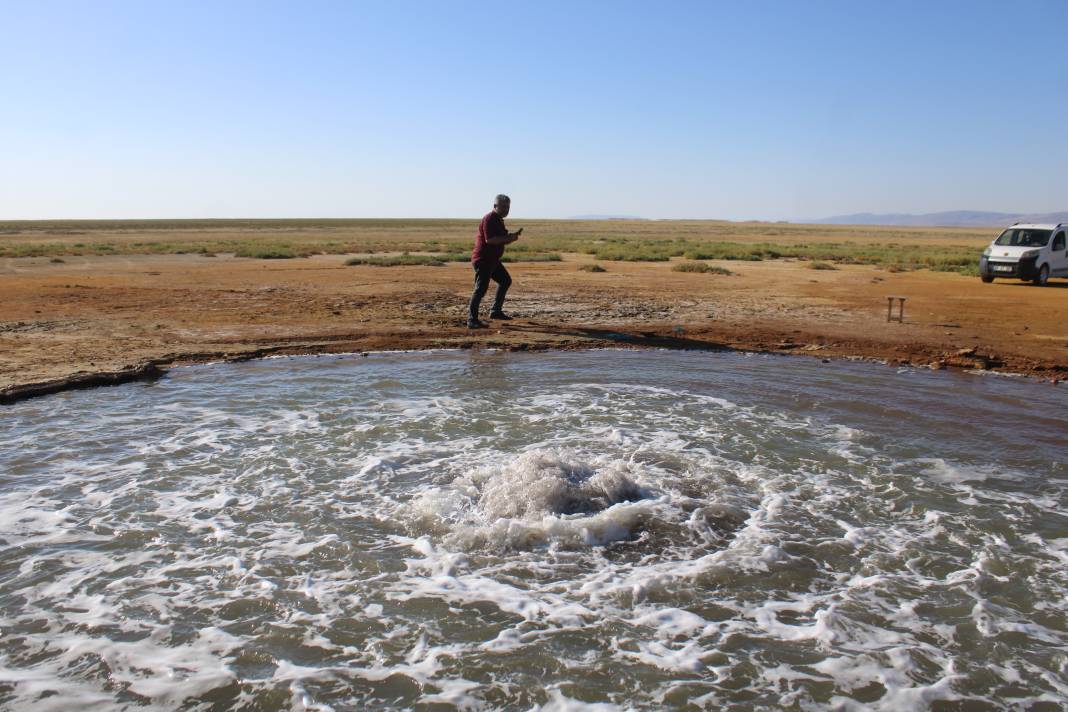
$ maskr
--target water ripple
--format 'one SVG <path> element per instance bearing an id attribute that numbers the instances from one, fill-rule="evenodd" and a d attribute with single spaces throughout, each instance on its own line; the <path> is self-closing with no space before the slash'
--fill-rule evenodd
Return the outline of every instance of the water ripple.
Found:
<path id="1" fill-rule="evenodd" d="M 1063 391 L 1036 383 L 752 355 L 604 351 L 530 355 L 449 352 L 290 359 L 179 369 L 163 381 L 45 397 L 3 410 L 6 437 L 0 455 L 0 704 L 11 709 L 402 709 L 435 704 L 444 709 L 609 709 L 816 707 L 911 709 L 950 704 L 1011 708 L 1068 704 L 1068 517 L 1066 513 L 1068 426 Z"/>

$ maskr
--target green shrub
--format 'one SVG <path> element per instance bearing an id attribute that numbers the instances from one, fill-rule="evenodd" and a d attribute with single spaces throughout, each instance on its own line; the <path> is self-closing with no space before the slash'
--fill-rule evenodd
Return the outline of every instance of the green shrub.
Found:
<path id="1" fill-rule="evenodd" d="M 562 256 L 557 253 L 519 253 L 517 254 L 505 254 L 502 258 L 501 262 L 537 262 L 562 261 Z"/>
<path id="2" fill-rule="evenodd" d="M 683 272 L 706 273 L 725 275 L 730 275 L 734 273 L 729 270 L 720 266 L 710 265 L 703 262 L 681 262 L 672 266 L 672 271 Z"/>
<path id="3" fill-rule="evenodd" d="M 235 252 L 235 256 L 240 257 L 263 259 L 289 259 L 298 257 L 296 252 L 290 248 L 286 247 L 268 246 L 259 247 L 255 246 L 240 246 Z M 176 253 L 184 255 L 184 251 Z"/>
<path id="4" fill-rule="evenodd" d="M 593 254 L 598 260 L 615 261 L 668 261 L 672 255 L 671 251 L 663 248 L 645 247 L 636 247 L 611 245 L 592 248 L 587 254 Z"/>

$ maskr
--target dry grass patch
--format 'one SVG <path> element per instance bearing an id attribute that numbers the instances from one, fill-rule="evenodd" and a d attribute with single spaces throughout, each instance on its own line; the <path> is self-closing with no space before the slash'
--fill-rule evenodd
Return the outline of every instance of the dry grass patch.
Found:
<path id="1" fill-rule="evenodd" d="M 443 266 L 447 263 L 437 255 L 415 255 L 405 254 L 393 256 L 356 257 L 346 260 L 345 264 L 350 266 L 359 265 L 365 265 L 383 267 L 410 266 Z"/>

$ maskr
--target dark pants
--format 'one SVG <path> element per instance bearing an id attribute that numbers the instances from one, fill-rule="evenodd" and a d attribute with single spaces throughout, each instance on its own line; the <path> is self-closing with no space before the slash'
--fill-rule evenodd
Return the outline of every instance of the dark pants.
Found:
<path id="1" fill-rule="evenodd" d="M 473 263 L 475 274 L 474 290 L 472 294 L 469 306 L 469 318 L 473 321 L 478 320 L 478 314 L 481 301 L 488 289 L 490 280 L 497 282 L 497 286 L 493 308 L 493 314 L 502 311 L 505 296 L 512 282 L 510 275 L 500 262 L 490 263 Z"/>

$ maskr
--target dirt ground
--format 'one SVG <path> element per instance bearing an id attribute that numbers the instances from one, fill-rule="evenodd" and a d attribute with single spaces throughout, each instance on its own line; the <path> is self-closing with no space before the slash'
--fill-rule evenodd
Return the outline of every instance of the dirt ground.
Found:
<path id="1" fill-rule="evenodd" d="M 1011 280 L 987 285 L 974 277 L 926 271 L 895 273 L 874 267 L 844 265 L 835 270 L 814 270 L 801 261 L 722 262 L 734 275 L 673 272 L 670 263 L 610 262 L 602 274 L 577 269 L 592 258 L 570 254 L 557 263 L 517 263 L 508 265 L 515 282 L 506 307 L 516 320 L 491 323 L 491 329 L 470 332 L 463 323 L 473 275 L 467 263 L 410 267 L 345 266 L 343 255 L 321 255 L 287 261 L 187 255 L 69 256 L 60 264 L 41 257 L 0 259 L 0 398 L 8 402 L 40 392 L 159 374 L 155 367 L 283 353 L 312 353 L 441 347 L 531 349 L 624 346 L 755 350 L 800 353 L 823 358 L 858 357 L 937 368 L 979 368 L 1027 374 L 1055 381 L 1068 376 L 1068 281 L 1054 281 L 1044 289 Z M 887 322 L 887 296 L 906 296 L 904 322 Z"/>

